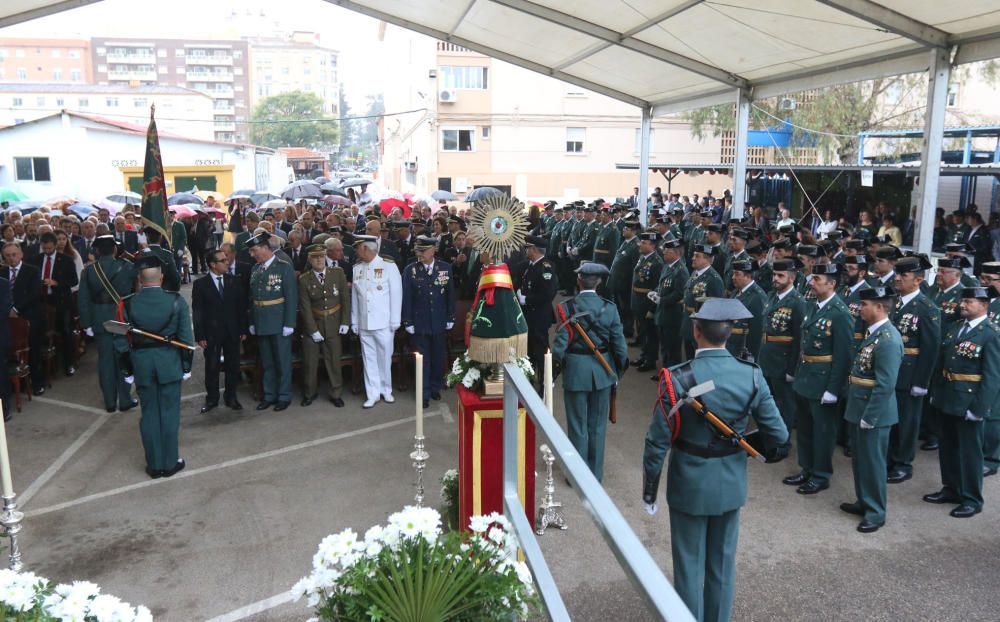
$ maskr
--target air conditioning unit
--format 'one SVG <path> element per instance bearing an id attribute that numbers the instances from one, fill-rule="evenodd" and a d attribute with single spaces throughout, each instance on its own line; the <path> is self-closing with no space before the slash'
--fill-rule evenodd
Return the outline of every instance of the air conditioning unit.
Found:
<path id="1" fill-rule="evenodd" d="M 797 106 L 796 100 L 792 98 L 784 98 L 780 100 L 778 108 L 783 111 L 788 111 L 795 110 Z"/>
<path id="2" fill-rule="evenodd" d="M 447 89 L 439 91 L 439 102 L 444 103 L 453 103 L 457 101 L 457 94 L 456 90 L 452 89 Z"/>
<path id="3" fill-rule="evenodd" d="M 417 161 L 404 161 L 403 166 L 404 170 L 412 172 L 417 170 Z"/>

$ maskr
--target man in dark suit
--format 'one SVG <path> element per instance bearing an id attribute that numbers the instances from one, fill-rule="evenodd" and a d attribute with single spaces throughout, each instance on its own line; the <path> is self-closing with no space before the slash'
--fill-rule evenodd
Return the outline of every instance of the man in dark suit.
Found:
<path id="1" fill-rule="evenodd" d="M 117 242 L 123 246 L 125 251 L 131 254 L 137 253 L 139 248 L 138 235 L 136 231 L 126 229 L 126 222 L 123 217 L 119 216 L 114 219 L 114 230 L 112 234 Z"/>
<path id="2" fill-rule="evenodd" d="M 200 412 L 205 413 L 217 407 L 219 400 L 219 381 L 220 353 L 224 359 L 225 386 L 224 403 L 233 410 L 243 410 L 235 394 L 239 379 L 240 343 L 248 333 L 248 321 L 245 291 L 241 279 L 229 273 L 229 262 L 226 252 L 217 250 L 210 253 L 208 259 L 209 272 L 206 277 L 194 281 L 192 288 L 192 315 L 195 342 L 204 350 L 206 399 Z"/>
<path id="3" fill-rule="evenodd" d="M 298 230 L 293 230 L 287 234 L 288 236 L 288 243 L 284 249 L 285 254 L 288 256 L 296 273 L 300 273 L 304 271 L 308 258 L 308 251 L 302 243 L 302 235 Z"/>
<path id="4" fill-rule="evenodd" d="M 13 306 L 7 315 L 24 319 L 30 322 L 29 346 L 29 364 L 31 371 L 33 391 L 36 396 L 45 393 L 46 376 L 41 354 L 45 344 L 45 319 L 42 310 L 42 285 L 40 273 L 37 268 L 23 261 L 23 253 L 19 244 L 12 242 L 4 244 L 2 252 L 6 266 L 0 270 L 0 277 L 8 280 Z"/>
<path id="5" fill-rule="evenodd" d="M 406 220 L 402 220 L 391 223 L 392 231 L 396 238 L 394 242 L 399 252 L 399 265 L 407 266 L 415 260 L 415 252 L 414 245 L 417 237 L 411 233 L 410 225 L 410 221 Z"/>
<path id="6" fill-rule="evenodd" d="M 11 385 L 7 374 L 0 374 L 0 399 L 2 399 L 4 421 L 8 421 L 12 417 L 11 402 Z M 12 306 L 10 281 L 0 277 L 0 318 L 9 316 Z M 10 348 L 11 344 L 9 328 L 9 323 L 5 321 L 0 321 L 0 357 L 5 361 L 10 359 Z"/>
<path id="7" fill-rule="evenodd" d="M 73 240 L 73 244 L 85 264 L 89 262 L 93 243 L 96 238 L 96 226 L 94 222 L 90 220 L 85 220 L 81 225 L 82 236 L 77 237 Z"/>
<path id="8" fill-rule="evenodd" d="M 56 252 L 57 237 L 52 232 L 46 232 L 40 235 L 41 254 L 26 261 L 40 270 L 42 286 L 42 299 L 51 313 L 46 313 L 46 317 L 52 317 L 54 321 L 54 329 L 60 335 L 64 368 L 67 376 L 75 375 L 76 355 L 71 312 L 72 306 L 72 289 L 78 285 L 79 281 L 73 260 L 67 255 Z"/>
<path id="9" fill-rule="evenodd" d="M 976 211 L 970 211 L 965 219 L 970 228 L 968 238 L 966 244 L 974 250 L 974 267 L 973 271 L 976 276 L 980 275 L 982 264 L 993 260 L 991 248 L 992 243 L 990 233 L 985 226 L 981 215 Z"/>

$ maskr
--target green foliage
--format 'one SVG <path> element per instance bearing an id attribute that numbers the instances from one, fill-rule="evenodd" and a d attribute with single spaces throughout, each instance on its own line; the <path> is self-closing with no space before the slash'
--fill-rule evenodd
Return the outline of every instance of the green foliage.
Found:
<path id="1" fill-rule="evenodd" d="M 458 471 L 455 469 L 449 469 L 444 475 L 441 480 L 442 487 L 441 494 L 442 503 L 440 508 L 440 512 L 445 519 L 447 528 L 452 531 L 459 529 L 459 482 Z"/>
<path id="2" fill-rule="evenodd" d="M 312 148 L 329 147 L 337 143 L 339 139 L 339 123 L 324 111 L 323 99 L 313 93 L 301 91 L 293 91 L 265 98 L 255 107 L 252 118 L 251 139 L 254 143 L 270 147 L 308 147 Z"/>

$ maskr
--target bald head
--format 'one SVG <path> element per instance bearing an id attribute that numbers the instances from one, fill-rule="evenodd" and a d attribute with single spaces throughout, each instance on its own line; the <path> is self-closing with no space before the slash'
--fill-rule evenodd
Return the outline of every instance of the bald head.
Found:
<path id="1" fill-rule="evenodd" d="M 140 283 L 144 286 L 160 286 L 162 282 L 163 278 L 161 269 L 158 267 L 148 267 L 140 270 Z"/>

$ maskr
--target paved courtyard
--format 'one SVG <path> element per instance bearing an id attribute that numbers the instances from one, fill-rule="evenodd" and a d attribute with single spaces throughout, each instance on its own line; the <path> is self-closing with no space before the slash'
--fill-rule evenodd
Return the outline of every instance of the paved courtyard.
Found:
<path id="1" fill-rule="evenodd" d="M 22 548 L 27 568 L 59 581 L 88 579 L 129 602 L 150 606 L 156 619 L 168 622 L 215 621 L 299 621 L 311 615 L 303 603 L 288 603 L 287 589 L 309 570 L 310 560 L 321 537 L 350 526 L 361 532 L 412 500 L 414 479 L 408 457 L 413 433 L 413 392 L 397 392 L 397 403 L 364 411 L 358 396 L 346 395 L 347 408 L 336 409 L 322 398 L 306 409 L 298 407 L 299 393 L 287 412 L 257 411 L 246 387 L 239 394 L 245 410 L 236 414 L 223 407 L 202 416 L 201 353 L 192 379 L 184 385 L 181 450 L 188 468 L 172 479 L 150 480 L 144 473 L 137 412 L 105 414 L 94 371 L 96 351 L 91 347 L 74 378 L 58 377 L 51 391 L 27 404 L 8 425 L 15 486 L 25 511 Z M 838 511 L 839 502 L 852 500 L 850 465 L 838 452 L 831 489 L 806 499 L 779 480 L 795 470 L 794 458 L 779 465 L 750 464 L 750 499 L 742 514 L 735 620 L 1000 620 L 1000 478 L 987 479 L 985 512 L 967 521 L 948 517 L 948 507 L 922 503 L 921 495 L 939 488 L 936 454 L 920 451 L 913 480 L 890 488 L 888 524 L 873 536 L 855 532 L 856 518 Z M 564 502 L 570 530 L 551 531 L 540 539 L 574 620 L 651 620 L 576 497 L 559 478 L 558 499 Z M 643 438 L 656 392 L 647 375 L 630 370 L 619 393 L 619 423 L 609 429 L 605 486 L 635 531 L 670 576 L 670 549 L 665 507 L 653 518 L 644 513 L 640 497 Z M 450 390 L 427 413 L 429 503 L 438 504 L 440 476 L 457 465 L 456 395 Z M 561 396 L 556 392 L 557 417 L 562 418 Z"/>

